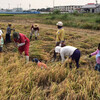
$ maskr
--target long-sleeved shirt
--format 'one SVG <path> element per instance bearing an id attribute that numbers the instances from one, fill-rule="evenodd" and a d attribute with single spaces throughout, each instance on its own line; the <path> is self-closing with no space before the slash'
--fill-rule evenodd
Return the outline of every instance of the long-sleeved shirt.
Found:
<path id="1" fill-rule="evenodd" d="M 12 30 L 8 25 L 7 29 L 7 33 L 5 34 L 11 34 L 11 30 Z"/>
<path id="2" fill-rule="evenodd" d="M 3 47 L 4 42 L 3 37 L 1 37 L 0 42 L 0 47 Z"/>
<path id="3" fill-rule="evenodd" d="M 61 47 L 60 52 L 61 58 L 63 63 L 65 60 L 65 56 L 69 56 L 70 57 L 74 52 L 77 48 L 76 48 L 72 46 L 64 46 L 66 47 Z"/>
<path id="4" fill-rule="evenodd" d="M 100 50 L 97 49 L 95 52 L 91 53 L 91 56 L 96 55 L 96 63 L 99 64 L 100 64 Z"/>
<path id="5" fill-rule="evenodd" d="M 0 35 L 4 34 L 3 33 L 1 29 L 0 31 Z"/>
<path id="6" fill-rule="evenodd" d="M 39 27 L 34 27 L 34 31 L 39 31 Z"/>
<path id="7" fill-rule="evenodd" d="M 39 61 L 38 61 L 37 65 L 39 65 L 37 66 L 43 68 L 43 66 L 46 70 L 47 69 L 47 65 Z"/>
<path id="8" fill-rule="evenodd" d="M 64 41 L 64 34 L 65 36 L 64 29 L 62 28 L 58 30 L 56 34 L 56 42 L 59 42 Z"/>
<path id="9" fill-rule="evenodd" d="M 19 37 L 21 38 L 17 39 L 15 39 L 13 40 L 17 43 L 25 43 L 26 44 L 30 42 L 29 40 L 24 34 L 20 33 L 19 32 Z"/>

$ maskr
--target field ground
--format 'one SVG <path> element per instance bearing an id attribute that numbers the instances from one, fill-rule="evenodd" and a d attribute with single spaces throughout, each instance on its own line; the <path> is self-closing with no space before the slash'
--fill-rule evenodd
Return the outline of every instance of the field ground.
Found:
<path id="1" fill-rule="evenodd" d="M 0 60 L 0 100 L 100 100 L 100 73 L 96 71 L 94 71 L 95 61 L 95 57 L 89 58 L 88 55 L 92 52 L 96 50 L 99 42 L 100 42 L 100 31 L 83 29 L 64 27 L 65 31 L 66 46 L 67 45 L 71 45 L 76 47 L 80 49 L 81 53 L 80 67 L 77 71 L 74 64 L 72 69 L 69 69 L 69 66 L 62 65 L 60 62 L 61 61 L 51 62 L 53 50 L 55 45 L 55 34 L 57 30 L 56 25 L 52 25 L 42 24 L 38 23 L 40 27 L 40 33 L 39 37 L 37 41 L 34 40 L 34 36 L 30 44 L 30 60 L 29 64 L 25 64 L 25 59 L 20 57 L 16 48 L 15 48 L 13 43 L 8 44 L 4 45 L 4 51 L 1 55 Z M 27 38 L 28 36 L 29 38 L 30 28 L 32 24 L 36 23 L 36 19 L 29 19 L 29 18 L 21 20 L 22 19 L 17 19 L 12 20 L 12 17 L 9 16 L 9 18 L 1 18 L 0 22 L 1 26 L 3 29 L 4 34 L 6 34 L 6 30 L 8 23 L 11 23 L 14 28 L 19 32 L 26 34 Z M 32 57 L 36 57 L 38 58 L 47 64 L 49 70 L 48 70 L 37 68 L 37 66 L 35 63 L 31 62 Z"/>

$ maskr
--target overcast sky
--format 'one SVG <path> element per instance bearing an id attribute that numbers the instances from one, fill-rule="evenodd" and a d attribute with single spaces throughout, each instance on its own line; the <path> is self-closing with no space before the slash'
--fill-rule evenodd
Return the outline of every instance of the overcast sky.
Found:
<path id="1" fill-rule="evenodd" d="M 30 7 L 31 9 L 36 8 L 34 9 L 41 8 L 53 7 L 53 1 L 54 1 L 54 5 L 56 6 L 69 5 L 83 5 L 89 3 L 95 3 L 96 0 L 4 0 L 0 0 L 0 8 L 8 8 L 12 9 L 13 8 L 22 7 L 24 9 L 29 9 L 29 3 L 31 6 Z M 98 0 L 98 3 L 100 3 L 100 0 Z"/>

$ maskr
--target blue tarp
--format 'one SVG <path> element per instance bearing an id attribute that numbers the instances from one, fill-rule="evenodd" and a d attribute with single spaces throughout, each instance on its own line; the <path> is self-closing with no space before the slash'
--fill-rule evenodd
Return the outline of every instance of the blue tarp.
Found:
<path id="1" fill-rule="evenodd" d="M 0 14 L 40 14 L 40 12 L 36 11 L 32 12 L 0 12 Z"/>

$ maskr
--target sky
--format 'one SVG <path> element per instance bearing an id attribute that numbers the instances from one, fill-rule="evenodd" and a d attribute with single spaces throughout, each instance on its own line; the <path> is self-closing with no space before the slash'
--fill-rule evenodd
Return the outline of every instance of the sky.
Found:
<path id="1" fill-rule="evenodd" d="M 84 5 L 88 3 L 94 3 L 97 1 L 95 0 L 0 0 L 0 8 L 8 9 L 8 8 L 12 9 L 13 8 L 19 8 L 20 7 L 24 9 L 25 10 L 26 9 L 30 9 L 28 8 L 32 9 L 45 8 L 49 7 L 53 7 L 53 5 L 54 3 L 54 6 L 58 6 L 73 5 Z M 96 0 L 98 1 L 99 4 L 100 2 L 100 0 Z"/>

